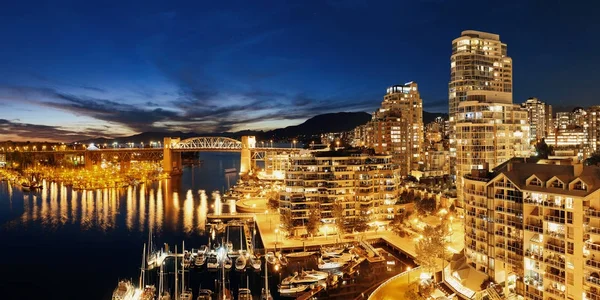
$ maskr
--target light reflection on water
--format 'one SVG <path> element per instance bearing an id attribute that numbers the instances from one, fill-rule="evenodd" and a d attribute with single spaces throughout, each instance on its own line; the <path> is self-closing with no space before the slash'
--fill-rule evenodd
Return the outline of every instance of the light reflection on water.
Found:
<path id="1" fill-rule="evenodd" d="M 22 211 L 19 217 L 6 223 L 5 226 L 10 228 L 40 225 L 45 230 L 58 230 L 69 224 L 79 225 L 82 231 L 91 230 L 110 231 L 122 226 L 129 231 L 144 231 L 151 229 L 155 232 L 161 232 L 165 225 L 170 226 L 172 231 L 182 229 L 185 234 L 204 233 L 209 202 L 214 203 L 215 199 L 209 200 L 204 190 L 186 190 L 184 201 L 180 203 L 179 192 L 165 190 L 162 186 L 169 187 L 167 180 L 153 184 L 147 185 L 143 184 L 136 187 L 129 187 L 124 189 L 112 188 L 93 190 L 74 190 L 59 183 L 49 182 L 43 182 L 44 189 L 37 192 L 24 192 L 17 186 L 7 186 L 10 195 L 22 195 Z M 16 197 L 10 196 L 12 205 L 21 201 Z M 170 224 L 163 224 L 166 218 L 170 220 Z"/>

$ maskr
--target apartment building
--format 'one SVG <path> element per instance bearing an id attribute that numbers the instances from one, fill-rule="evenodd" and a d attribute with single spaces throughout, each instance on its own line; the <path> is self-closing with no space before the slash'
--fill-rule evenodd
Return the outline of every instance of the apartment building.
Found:
<path id="1" fill-rule="evenodd" d="M 297 234 L 302 234 L 308 221 L 310 211 L 316 209 L 320 212 L 322 225 L 333 224 L 339 221 L 334 214 L 333 203 L 340 203 L 343 208 L 343 222 L 350 227 L 359 218 L 368 221 L 392 219 L 394 215 L 394 205 L 399 195 L 399 170 L 394 166 L 391 155 L 378 155 L 364 154 L 358 151 L 342 150 L 340 151 L 310 151 L 290 157 L 290 166 L 286 173 L 285 182 L 286 186 L 285 191 L 280 194 L 280 210 L 282 214 L 287 213 L 291 214 Z"/>
<path id="2" fill-rule="evenodd" d="M 522 105 L 528 112 L 528 122 L 530 125 L 530 138 L 533 140 L 540 140 L 547 137 L 549 133 L 553 130 L 551 123 L 552 115 L 552 106 L 545 103 L 539 100 L 538 98 L 533 97 L 526 100 Z"/>
<path id="3" fill-rule="evenodd" d="M 472 30 L 462 31 L 461 36 L 452 41 L 452 53 L 450 59 L 449 104 L 450 150 L 452 167 L 454 171 L 456 152 L 456 139 L 455 135 L 457 118 L 460 103 L 468 100 L 468 93 L 472 91 L 481 91 L 494 92 L 512 103 L 512 93 L 513 89 L 512 80 L 512 60 L 507 54 L 507 45 L 501 42 L 498 34 L 489 33 Z M 457 174 L 457 178 L 461 177 Z"/>
<path id="4" fill-rule="evenodd" d="M 492 168 L 514 157 L 528 157 L 531 153 L 531 147 L 529 137 L 529 128 L 527 111 L 505 99 L 497 99 L 496 95 L 485 92 L 469 93 L 476 100 L 460 102 L 456 116 L 456 172 L 458 176 L 456 182 L 459 204 L 462 204 L 463 176 L 470 174 L 472 169 L 482 169 L 484 165 L 488 165 Z"/>
<path id="5" fill-rule="evenodd" d="M 424 131 L 422 105 L 417 83 L 413 82 L 409 82 L 403 85 L 395 85 L 388 88 L 385 95 L 379 110 L 374 113 L 372 121 L 367 125 L 372 129 L 368 130 L 371 136 L 367 139 L 367 146 L 374 149 L 379 154 L 392 155 L 393 162 L 399 166 L 401 175 L 405 176 L 409 174 L 411 170 L 418 168 L 418 165 L 422 158 L 421 155 L 423 150 L 424 138 Z"/>
<path id="6" fill-rule="evenodd" d="M 505 296 L 519 296 L 528 299 L 600 299 L 600 167 L 573 163 L 569 160 L 543 160 L 514 158 L 499 166 L 491 173 L 486 170 L 473 170 L 471 174 L 465 176 L 464 196 L 466 205 L 465 228 L 465 255 L 470 265 L 489 276 L 495 283 L 505 283 Z"/>

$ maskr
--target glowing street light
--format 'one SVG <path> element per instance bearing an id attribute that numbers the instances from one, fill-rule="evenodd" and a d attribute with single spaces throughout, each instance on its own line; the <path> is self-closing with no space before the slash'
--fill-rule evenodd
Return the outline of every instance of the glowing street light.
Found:
<path id="1" fill-rule="evenodd" d="M 295 138 L 293 141 L 293 148 L 295 148 L 297 142 Z"/>

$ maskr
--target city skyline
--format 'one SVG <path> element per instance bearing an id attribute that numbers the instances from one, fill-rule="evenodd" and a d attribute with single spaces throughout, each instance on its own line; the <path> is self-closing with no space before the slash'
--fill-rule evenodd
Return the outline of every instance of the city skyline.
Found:
<path id="1" fill-rule="evenodd" d="M 59 5 L 50 7 L 14 3 L 2 12 L 5 45 L 1 51 L 0 90 L 2 140 L 64 139 L 74 140 L 104 136 L 121 136 L 145 131 L 174 130 L 203 132 L 251 129 L 269 129 L 298 124 L 319 113 L 346 111 L 376 111 L 387 86 L 412 81 L 419 82 L 425 111 L 448 113 L 449 44 L 461 31 L 470 29 L 498 33 L 503 42 L 510 44 L 510 55 L 518 66 L 514 71 L 514 103 L 522 103 L 531 95 L 557 107 L 572 105 L 574 98 L 580 106 L 594 105 L 593 80 L 597 77 L 592 68 L 597 58 L 591 52 L 597 41 L 585 37 L 587 32 L 593 32 L 598 25 L 584 23 L 586 11 L 568 14 L 573 8 L 547 2 L 543 8 L 532 3 L 507 2 L 493 9 L 504 18 L 481 16 L 456 19 L 455 15 L 485 9 L 489 4 L 468 5 L 470 1 L 461 1 L 459 5 L 442 1 L 424 1 L 396 7 L 392 4 L 372 6 L 362 1 L 330 2 L 299 6 L 281 5 L 240 5 L 235 8 L 182 5 L 178 6 L 132 3 L 117 7 L 83 4 L 66 8 Z M 582 43 L 576 48 L 549 39 L 562 34 Z M 394 17 L 406 9 L 414 12 L 403 18 Z"/>

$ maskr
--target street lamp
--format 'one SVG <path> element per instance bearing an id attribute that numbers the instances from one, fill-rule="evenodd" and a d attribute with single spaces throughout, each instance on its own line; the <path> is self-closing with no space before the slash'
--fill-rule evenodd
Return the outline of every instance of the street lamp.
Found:
<path id="1" fill-rule="evenodd" d="M 410 283 L 410 274 L 411 268 L 409 265 L 407 268 L 408 282 L 409 285 Z"/>
<path id="2" fill-rule="evenodd" d="M 295 148 L 296 142 L 297 142 L 295 138 L 293 141 L 293 148 Z"/>
<path id="3" fill-rule="evenodd" d="M 273 147 L 273 140 L 270 140 L 271 146 L 272 149 Z"/>
<path id="4" fill-rule="evenodd" d="M 275 251 L 277 251 L 278 236 L 279 230 L 277 229 L 275 229 L 276 240 L 275 243 Z"/>

